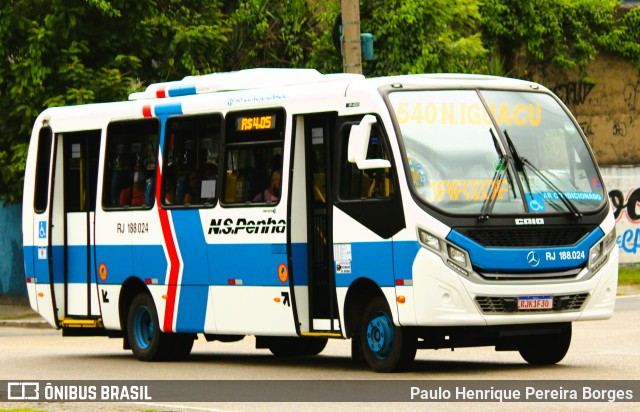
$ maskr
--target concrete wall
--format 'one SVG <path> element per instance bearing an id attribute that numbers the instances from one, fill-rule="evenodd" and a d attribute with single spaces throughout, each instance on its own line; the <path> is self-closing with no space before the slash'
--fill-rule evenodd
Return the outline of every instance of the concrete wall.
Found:
<path id="1" fill-rule="evenodd" d="M 640 166 L 634 167 L 603 167 L 601 171 L 609 194 L 616 219 L 617 242 L 620 249 L 620 262 L 627 264 L 636 264 L 640 263 Z"/>
<path id="2" fill-rule="evenodd" d="M 532 78 L 550 88 L 565 102 L 580 124 L 588 139 L 600 165 L 640 165 L 640 72 L 628 62 L 616 56 L 601 54 L 588 66 L 586 78 L 577 73 L 567 75 L 558 73 L 551 69 L 545 69 L 532 73 Z"/>
<path id="3" fill-rule="evenodd" d="M 10 300 L 18 300 L 25 299 L 27 295 L 26 292 L 22 246 L 21 205 L 3 205 L 0 201 L 0 297 L 3 301 Z"/>

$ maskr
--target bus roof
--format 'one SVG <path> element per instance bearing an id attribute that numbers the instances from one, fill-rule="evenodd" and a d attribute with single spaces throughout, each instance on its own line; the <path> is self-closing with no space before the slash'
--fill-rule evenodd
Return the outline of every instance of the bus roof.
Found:
<path id="1" fill-rule="evenodd" d="M 139 100 L 181 96 L 229 91 L 267 88 L 277 86 L 287 86 L 312 83 L 329 82 L 348 79 L 361 79 L 365 77 L 357 74 L 341 73 L 324 75 L 314 69 L 259 68 L 229 72 L 215 73 L 197 76 L 188 76 L 180 81 L 157 83 L 149 85 L 145 91 L 129 94 L 129 100 Z"/>
<path id="2" fill-rule="evenodd" d="M 362 80 L 363 87 L 380 86 L 387 84 L 396 84 L 438 87 L 481 87 L 491 83 L 491 87 L 518 88 L 531 88 L 538 89 L 540 85 L 527 81 L 487 75 L 437 73 L 431 74 L 420 74 L 392 76 L 365 79 L 363 75 L 347 73 L 323 74 L 314 69 L 266 68 L 258 68 L 229 72 L 225 72 L 196 76 L 188 76 L 179 81 L 156 83 L 149 85 L 144 92 L 138 92 L 129 94 L 129 100 L 142 100 L 212 93 L 230 91 L 251 90 L 287 86 L 336 82 L 347 80 L 353 81 Z"/>

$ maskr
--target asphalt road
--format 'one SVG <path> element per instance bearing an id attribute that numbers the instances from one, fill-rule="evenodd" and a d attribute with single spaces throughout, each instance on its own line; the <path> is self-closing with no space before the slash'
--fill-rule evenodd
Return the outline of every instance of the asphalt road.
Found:
<path id="1" fill-rule="evenodd" d="M 574 323 L 572 344 L 568 354 L 560 364 L 547 367 L 532 367 L 525 363 L 517 352 L 496 352 L 491 348 L 470 348 L 438 351 L 426 350 L 419 351 L 411 371 L 400 374 L 376 374 L 363 365 L 350 363 L 350 341 L 331 340 L 321 355 L 311 358 L 277 359 L 266 350 L 255 350 L 255 338 L 249 337 L 237 343 L 207 343 L 203 338 L 197 341 L 191 356 L 186 362 L 145 363 L 135 360 L 130 351 L 123 351 L 121 339 L 95 338 L 62 338 L 60 332 L 54 330 L 4 327 L 0 329 L 0 380 L 151 380 L 377 380 L 454 380 L 458 381 L 489 380 L 638 380 L 640 376 L 640 297 L 623 297 L 618 299 L 614 315 L 610 320 Z M 248 395 L 247 403 L 172 403 L 143 402 L 128 404 L 0 404 L 0 408 L 24 406 L 53 411 L 80 410 L 212 410 L 236 411 L 261 410 L 372 410 L 425 410 L 425 404 L 312 403 L 308 404 L 280 403 L 254 404 Z M 620 410 L 637 410 L 638 403 L 604 404 L 581 403 L 579 410 L 602 410 L 603 406 Z M 478 410 L 471 403 L 429 404 L 429 410 Z M 493 404 L 483 403 L 481 410 L 507 410 L 530 409 L 531 404 Z M 577 405 L 562 403 L 546 403 L 548 410 L 574 410 Z"/>

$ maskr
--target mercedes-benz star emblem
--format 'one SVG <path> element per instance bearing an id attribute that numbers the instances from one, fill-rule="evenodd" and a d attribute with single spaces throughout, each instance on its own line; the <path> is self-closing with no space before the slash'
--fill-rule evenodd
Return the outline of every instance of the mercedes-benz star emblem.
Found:
<path id="1" fill-rule="evenodd" d="M 527 254 L 527 263 L 532 267 L 536 267 L 539 265 L 540 261 L 540 259 L 537 253 L 533 251 L 532 251 Z"/>

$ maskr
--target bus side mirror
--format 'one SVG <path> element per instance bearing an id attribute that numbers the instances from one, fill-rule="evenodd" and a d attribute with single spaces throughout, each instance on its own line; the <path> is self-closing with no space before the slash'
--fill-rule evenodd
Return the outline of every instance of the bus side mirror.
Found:
<path id="1" fill-rule="evenodd" d="M 371 128 L 377 121 L 374 115 L 365 115 L 359 125 L 352 126 L 349 137 L 348 148 L 348 161 L 351 163 L 355 163 L 360 170 L 383 168 L 388 168 L 392 166 L 389 161 L 385 159 L 366 159 L 369 143 Z"/>

